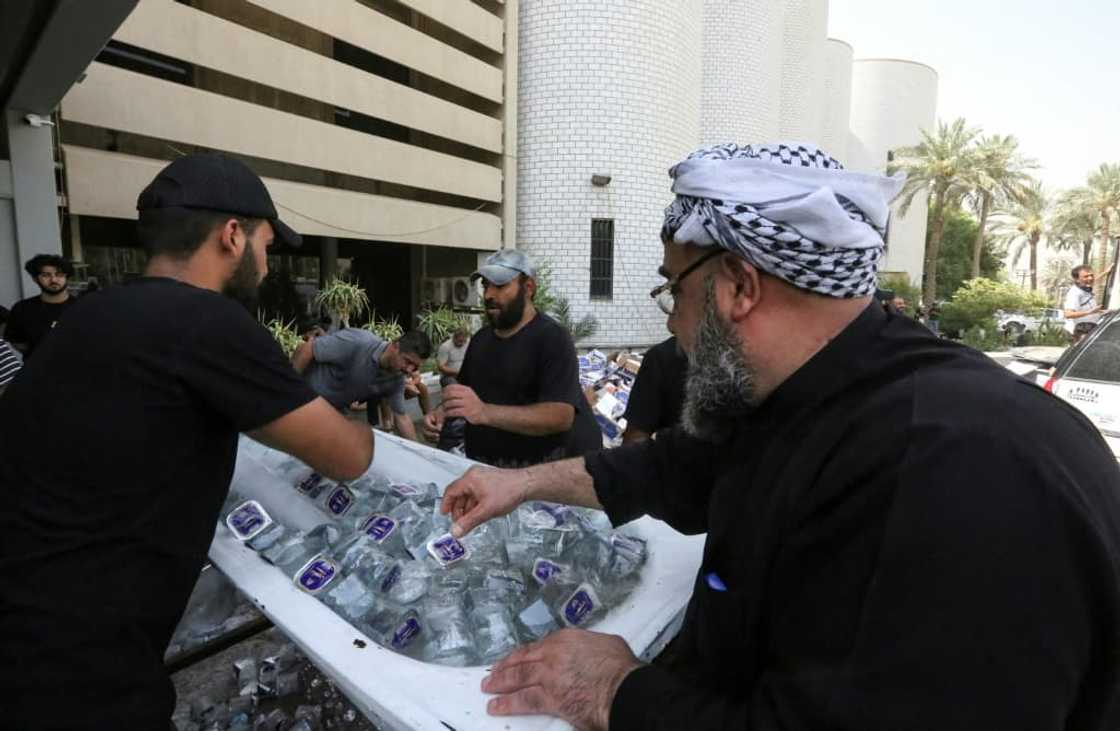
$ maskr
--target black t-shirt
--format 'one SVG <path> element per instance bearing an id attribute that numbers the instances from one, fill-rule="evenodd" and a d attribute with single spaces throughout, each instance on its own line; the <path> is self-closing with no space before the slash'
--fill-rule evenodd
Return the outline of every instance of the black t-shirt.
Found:
<path id="1" fill-rule="evenodd" d="M 651 435 L 663 428 L 672 426 L 678 423 L 684 399 L 684 385 L 687 369 L 687 358 L 679 351 L 675 337 L 671 337 L 649 349 L 643 359 L 630 395 L 625 414 L 628 428 L 636 428 Z"/>
<path id="2" fill-rule="evenodd" d="M 540 437 L 515 434 L 495 428 L 467 424 L 465 434 L 465 449 L 468 457 L 489 464 L 507 467 L 528 465 L 582 454 L 602 448 L 602 436 L 579 386 L 577 357 L 570 334 L 552 319 L 540 313 L 511 338 L 497 338 L 492 328 L 486 327 L 471 338 L 458 378 L 459 382 L 473 389 L 484 403 L 519 406 L 548 402 L 569 403 L 575 408 L 574 422 L 569 432 Z"/>
<path id="3" fill-rule="evenodd" d="M 5 688 L 3 723 L 16 728 L 165 728 L 174 706 L 174 691 L 163 669 L 162 656 L 202 566 L 234 468 L 238 432 L 260 427 L 316 398 L 265 330 L 237 303 L 214 292 L 168 279 L 143 278 L 81 299 L 39 349 L 34 359 L 0 400 L 0 576 L 0 687 Z"/>
<path id="4" fill-rule="evenodd" d="M 76 298 L 71 296 L 61 303 L 47 303 L 37 296 L 22 300 L 13 306 L 5 333 L 5 339 L 12 343 L 24 344 L 28 346 L 25 356 L 30 357 L 43 339 L 56 325 L 65 312 L 76 302 Z"/>

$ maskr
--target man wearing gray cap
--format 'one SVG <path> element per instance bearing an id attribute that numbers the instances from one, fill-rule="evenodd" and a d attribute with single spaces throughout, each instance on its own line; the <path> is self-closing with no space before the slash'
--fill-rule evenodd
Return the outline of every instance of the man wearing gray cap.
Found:
<path id="1" fill-rule="evenodd" d="M 15 729 L 167 729 L 175 703 L 174 689 L 164 669 L 163 654 L 201 570 L 234 469 L 239 431 L 294 455 L 333 479 L 354 479 L 366 471 L 373 451 L 370 429 L 349 422 L 303 382 L 276 343 L 240 303 L 250 303 L 267 269 L 266 254 L 274 239 L 297 245 L 300 237 L 281 222 L 264 183 L 243 163 L 222 155 L 198 154 L 181 157 L 164 168 L 139 196 L 138 235 L 150 257 L 144 276 L 80 299 L 57 326 L 0 401 L 0 574 L 8 578 L 0 584 L 0 726 Z"/>
<path id="2" fill-rule="evenodd" d="M 427 438 L 437 440 L 445 419 L 465 419 L 464 447 L 468 457 L 495 466 L 524 466 L 582 454 L 602 448 L 602 436 L 579 387 L 577 359 L 570 334 L 550 317 L 537 311 L 532 301 L 536 290 L 535 271 L 527 256 L 517 250 L 503 250 L 491 255 L 471 277 L 482 281 L 488 327 L 484 327 L 471 340 L 459 371 L 458 383 L 444 388 L 442 405 L 424 418 Z"/>
<path id="3" fill-rule="evenodd" d="M 1034 729 L 1109 731 L 1120 726 L 1120 472 L 1098 431 L 1075 410 L 968 348 L 938 339 L 918 323 L 872 302 L 889 204 L 902 180 L 851 172 L 812 145 L 791 143 L 699 149 L 672 169 L 674 198 L 662 226 L 664 284 L 652 291 L 689 358 L 682 426 L 652 441 L 524 470 L 473 469 L 447 488 L 443 503 L 457 536 L 527 500 L 551 500 L 604 509 L 616 526 L 648 512 L 683 532 L 708 534 L 673 664 L 639 663 L 622 638 L 578 629 L 565 630 L 517 650 L 494 666 L 482 684 L 492 715 L 546 713 L 563 717 L 581 729 L 858 729 L 862 731 Z"/>

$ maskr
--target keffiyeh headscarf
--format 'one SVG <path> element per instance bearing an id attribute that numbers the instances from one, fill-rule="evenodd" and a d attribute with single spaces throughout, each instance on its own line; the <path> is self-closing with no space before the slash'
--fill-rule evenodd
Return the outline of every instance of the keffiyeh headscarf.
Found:
<path id="1" fill-rule="evenodd" d="M 872 294 L 876 288 L 876 274 L 883 252 L 890 200 L 901 190 L 905 177 L 847 172 L 839 162 L 811 144 L 779 143 L 741 146 L 726 144 L 699 149 L 669 170 L 675 199 L 665 211 L 662 240 L 703 246 L 718 245 L 743 258 L 760 269 L 802 289 L 838 298 L 852 298 Z"/>

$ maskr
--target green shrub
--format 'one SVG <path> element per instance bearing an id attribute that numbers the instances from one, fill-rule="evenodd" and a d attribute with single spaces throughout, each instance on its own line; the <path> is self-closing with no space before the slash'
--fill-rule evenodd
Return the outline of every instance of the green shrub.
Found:
<path id="1" fill-rule="evenodd" d="M 1050 304 L 1046 297 L 1010 283 L 978 278 L 965 282 L 954 294 L 951 300 L 942 306 L 940 324 L 942 331 L 966 334 L 971 330 L 980 329 L 996 334 L 996 311 L 1038 313 Z"/>

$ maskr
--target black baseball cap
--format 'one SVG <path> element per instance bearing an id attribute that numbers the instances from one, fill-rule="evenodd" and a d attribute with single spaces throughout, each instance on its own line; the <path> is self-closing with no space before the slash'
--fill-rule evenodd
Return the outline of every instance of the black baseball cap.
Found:
<path id="1" fill-rule="evenodd" d="M 299 246 L 303 240 L 299 234 L 279 220 L 277 210 L 262 180 L 244 162 L 220 153 L 195 153 L 178 158 L 165 167 L 139 195 L 137 205 L 138 211 L 174 208 L 201 209 L 227 213 L 246 218 L 269 220 L 277 239 L 292 246 Z"/>

